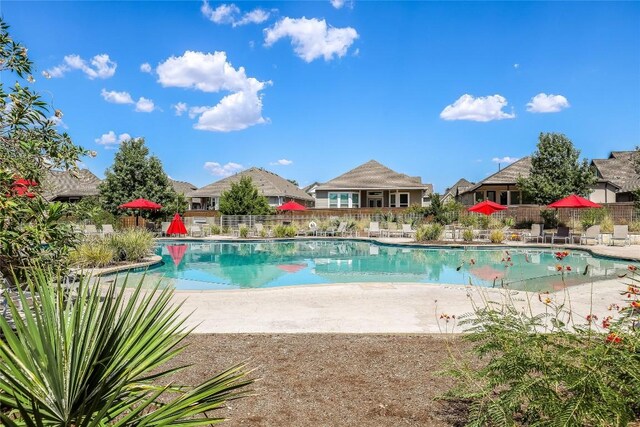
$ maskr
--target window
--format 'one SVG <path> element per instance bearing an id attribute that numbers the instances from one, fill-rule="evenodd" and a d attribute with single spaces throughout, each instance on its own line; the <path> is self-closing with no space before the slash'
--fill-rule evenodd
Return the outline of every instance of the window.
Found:
<path id="1" fill-rule="evenodd" d="M 532 197 L 525 195 L 524 191 L 522 194 L 522 204 L 534 204 Z"/>
<path id="2" fill-rule="evenodd" d="M 329 193 L 329 208 L 346 208 L 359 207 L 359 193 L 343 192 L 338 193 Z"/>
<path id="3" fill-rule="evenodd" d="M 375 208 L 379 208 L 383 207 L 383 192 L 381 191 L 368 191 L 367 194 L 367 199 L 368 207 Z"/>
<path id="4" fill-rule="evenodd" d="M 513 205 L 517 205 L 521 204 L 521 193 L 518 191 L 512 191 L 511 194 L 511 204 Z"/>
<path id="5" fill-rule="evenodd" d="M 506 191 L 501 191 L 500 194 L 500 199 L 499 203 L 502 205 L 507 205 L 508 203 L 508 192 Z"/>
<path id="6" fill-rule="evenodd" d="M 408 207 L 409 205 L 409 193 L 390 193 L 389 198 L 389 207 Z"/>
<path id="7" fill-rule="evenodd" d="M 496 191 L 487 191 L 487 200 L 489 200 L 493 202 L 496 202 Z"/>
<path id="8" fill-rule="evenodd" d="M 475 193 L 475 202 L 478 203 L 483 201 L 484 199 L 484 192 L 480 191 L 476 192 Z"/>
<path id="9" fill-rule="evenodd" d="M 338 208 L 338 193 L 329 193 L 329 208 Z"/>
<path id="10" fill-rule="evenodd" d="M 396 195 L 397 194 L 394 193 L 390 194 L 390 207 L 396 207 Z"/>
<path id="11" fill-rule="evenodd" d="M 399 207 L 408 207 L 409 205 L 409 193 L 400 193 L 399 196 Z"/>

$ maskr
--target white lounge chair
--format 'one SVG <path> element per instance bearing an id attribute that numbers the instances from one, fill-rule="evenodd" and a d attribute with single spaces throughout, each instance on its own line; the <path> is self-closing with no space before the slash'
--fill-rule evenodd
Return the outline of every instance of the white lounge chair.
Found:
<path id="1" fill-rule="evenodd" d="M 614 229 L 613 234 L 611 238 L 610 244 L 614 246 L 616 241 L 622 241 L 624 245 L 630 245 L 630 239 L 628 229 L 628 225 L 614 225 Z"/>
<path id="2" fill-rule="evenodd" d="M 601 240 L 600 231 L 601 233 L 600 225 L 594 225 L 589 227 L 585 231 L 580 237 L 580 244 L 588 244 L 589 240 L 593 240 L 595 244 L 600 244 Z"/>
<path id="3" fill-rule="evenodd" d="M 416 230 L 415 232 L 414 228 L 413 230 L 411 224 L 403 224 L 402 227 L 402 236 L 405 237 L 415 237 Z"/>
<path id="4" fill-rule="evenodd" d="M 114 234 L 114 230 L 112 225 L 110 224 L 103 224 L 102 227 L 102 235 L 105 236 L 109 235 Z"/>
<path id="5" fill-rule="evenodd" d="M 402 237 L 403 233 L 403 231 L 402 230 L 398 228 L 398 224 L 396 223 L 388 223 L 387 225 L 387 229 L 386 233 L 388 237 Z"/>
<path id="6" fill-rule="evenodd" d="M 523 242 L 525 242 L 529 240 L 534 240 L 537 242 L 544 242 L 543 228 L 543 224 L 532 224 L 530 232 L 522 234 Z"/>
<path id="7" fill-rule="evenodd" d="M 199 237 L 203 237 L 203 235 L 202 228 L 198 225 L 194 225 L 190 226 L 189 230 L 191 237 L 195 237 L 195 235 L 198 235 Z"/>
<path id="8" fill-rule="evenodd" d="M 381 237 L 381 230 L 379 226 L 379 222 L 370 222 L 368 232 L 368 237 L 372 237 L 374 235 L 378 237 Z"/>

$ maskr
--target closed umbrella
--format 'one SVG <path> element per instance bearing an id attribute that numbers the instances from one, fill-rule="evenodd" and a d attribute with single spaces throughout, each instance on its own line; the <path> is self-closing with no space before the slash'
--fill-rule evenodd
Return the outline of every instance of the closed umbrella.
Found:
<path id="1" fill-rule="evenodd" d="M 169 226 L 166 233 L 168 235 L 178 234 L 179 235 L 186 235 L 187 231 L 185 226 L 178 213 L 176 213 L 173 218 L 170 225 Z"/>
<path id="2" fill-rule="evenodd" d="M 479 203 L 467 209 L 471 212 L 481 213 L 488 216 L 495 212 L 500 211 L 507 209 L 507 207 L 488 200 Z"/>
<path id="3" fill-rule="evenodd" d="M 122 209 L 138 209 L 138 213 L 136 216 L 136 227 L 138 224 L 138 218 L 140 210 L 157 210 L 162 208 L 162 205 L 156 203 L 143 198 L 140 198 L 117 206 Z"/>
<path id="4" fill-rule="evenodd" d="M 565 208 L 574 209 L 597 208 L 602 208 L 602 206 L 598 204 L 580 196 L 573 194 L 562 199 L 552 203 L 547 206 L 550 208 L 554 208 L 558 209 Z M 575 211 L 572 211 L 572 228 L 574 228 L 575 216 Z"/>

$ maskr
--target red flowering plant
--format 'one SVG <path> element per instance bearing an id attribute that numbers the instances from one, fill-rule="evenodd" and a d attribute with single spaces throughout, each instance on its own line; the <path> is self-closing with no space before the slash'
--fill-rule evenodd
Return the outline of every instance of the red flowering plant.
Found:
<path id="1" fill-rule="evenodd" d="M 479 368 L 477 362 L 469 363 L 467 354 L 458 354 L 450 359 L 451 368 L 445 373 L 457 379 L 456 386 L 446 394 L 444 398 L 465 399 L 470 402 L 469 425 L 620 426 L 640 420 L 640 304 L 640 271 L 632 264 L 621 277 L 624 287 L 622 292 L 613 291 L 615 297 L 621 300 L 601 308 L 610 310 L 607 315 L 599 317 L 590 306 L 588 313 L 579 313 L 572 306 L 569 290 L 565 286 L 562 291 L 533 294 L 505 290 L 479 291 L 483 302 L 479 305 L 472 300 L 474 312 L 457 317 L 458 324 L 466 333 L 462 338 L 472 343 L 472 353 L 483 361 Z M 562 281 L 567 273 L 575 274 L 567 263 L 568 251 L 554 253 Z"/>

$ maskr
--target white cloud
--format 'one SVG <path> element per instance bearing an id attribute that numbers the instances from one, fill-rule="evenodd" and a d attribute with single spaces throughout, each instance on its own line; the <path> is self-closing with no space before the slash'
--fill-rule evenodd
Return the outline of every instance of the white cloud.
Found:
<path id="1" fill-rule="evenodd" d="M 207 1 L 205 0 L 201 7 L 201 11 L 206 18 L 217 24 L 229 24 L 234 27 L 241 26 L 253 23 L 258 24 L 264 22 L 270 18 L 270 12 L 257 8 L 242 15 L 240 9 L 234 4 L 222 4 L 215 9 L 212 9 Z"/>
<path id="2" fill-rule="evenodd" d="M 274 162 L 271 162 L 270 165 L 280 165 L 285 166 L 289 165 L 293 163 L 293 161 L 286 159 L 281 159 Z"/>
<path id="3" fill-rule="evenodd" d="M 182 102 L 178 102 L 178 103 L 172 106 L 174 108 L 176 117 L 177 116 L 182 116 L 183 113 L 187 111 L 188 107 L 186 103 Z"/>
<path id="4" fill-rule="evenodd" d="M 192 119 L 200 115 L 194 128 L 201 130 L 226 132 L 245 129 L 250 126 L 268 122 L 262 116 L 262 97 L 259 92 L 271 82 L 262 82 L 247 76 L 243 66 L 236 69 L 229 63 L 225 52 L 204 53 L 202 52 L 186 51 L 182 56 L 169 58 L 157 66 L 158 82 L 165 87 L 173 87 L 190 88 L 205 92 L 214 92 L 227 91 L 232 93 L 223 97 L 216 106 L 189 107 L 189 115 Z"/>
<path id="5" fill-rule="evenodd" d="M 338 28 L 328 26 L 325 20 L 319 20 L 315 18 L 310 19 L 304 18 L 296 19 L 285 17 L 279 21 L 272 27 L 265 29 L 265 45 L 270 46 L 282 38 L 290 37 L 295 53 L 306 62 L 310 62 L 320 57 L 324 57 L 325 61 L 331 60 L 335 56 L 342 57 L 346 54 L 348 49 L 359 36 L 356 30 L 350 27 Z"/>
<path id="6" fill-rule="evenodd" d="M 146 112 L 146 113 L 154 111 L 155 107 L 154 103 L 152 100 L 142 97 L 140 97 L 138 101 L 136 103 L 135 111 L 138 112 Z"/>
<path id="7" fill-rule="evenodd" d="M 569 107 L 570 105 L 568 101 L 564 96 L 551 94 L 539 93 L 531 99 L 531 100 L 527 105 L 527 111 L 534 113 L 549 113 L 558 112 Z"/>
<path id="8" fill-rule="evenodd" d="M 100 136 L 99 138 L 95 139 L 96 143 L 103 146 L 107 149 L 114 149 L 122 142 L 131 139 L 131 136 L 127 133 L 123 133 L 117 136 L 114 131 L 109 131 L 109 132 Z"/>
<path id="9" fill-rule="evenodd" d="M 67 124 L 63 121 L 63 119 L 54 115 L 53 115 L 47 119 L 55 124 L 53 125 L 60 127 L 64 129 L 68 129 L 68 128 Z"/>
<path id="10" fill-rule="evenodd" d="M 140 65 L 140 71 L 146 73 L 150 73 L 152 72 L 152 68 L 150 64 L 148 63 L 144 63 Z"/>
<path id="11" fill-rule="evenodd" d="M 493 162 L 503 164 L 510 164 L 520 159 L 518 158 L 507 156 L 504 157 L 494 157 L 492 160 Z"/>
<path id="12" fill-rule="evenodd" d="M 515 63 L 514 65 L 513 63 L 513 67 L 514 69 L 518 69 L 520 68 L 520 64 L 519 63 Z"/>
<path id="13" fill-rule="evenodd" d="M 107 102 L 119 104 L 133 104 L 134 102 L 131 96 L 128 92 L 124 91 L 120 92 L 114 91 L 108 91 L 103 88 L 101 92 L 101 95 Z"/>
<path id="14" fill-rule="evenodd" d="M 223 165 L 219 163 L 215 162 L 205 162 L 204 169 L 211 173 L 213 176 L 227 177 L 245 168 L 241 164 L 230 162 Z"/>
<path id="15" fill-rule="evenodd" d="M 335 8 L 338 9 L 342 8 L 344 6 L 345 2 L 345 0 L 330 0 L 331 5 Z"/>
<path id="16" fill-rule="evenodd" d="M 48 78 L 52 77 L 55 78 L 63 77 L 66 72 L 73 70 L 81 70 L 91 79 L 99 78 L 104 79 L 112 77 L 115 73 L 118 64 L 111 60 L 108 54 L 104 54 L 96 55 L 91 59 L 89 63 L 78 55 L 72 54 L 64 57 L 64 63 L 44 71 L 43 75 Z"/>
<path id="17" fill-rule="evenodd" d="M 465 94 L 452 104 L 448 106 L 440 113 L 440 117 L 445 120 L 465 120 L 483 122 L 498 120 L 515 118 L 515 113 L 507 113 L 501 110 L 508 105 L 507 99 L 500 95 L 495 95 L 475 98 L 471 95 Z"/>

